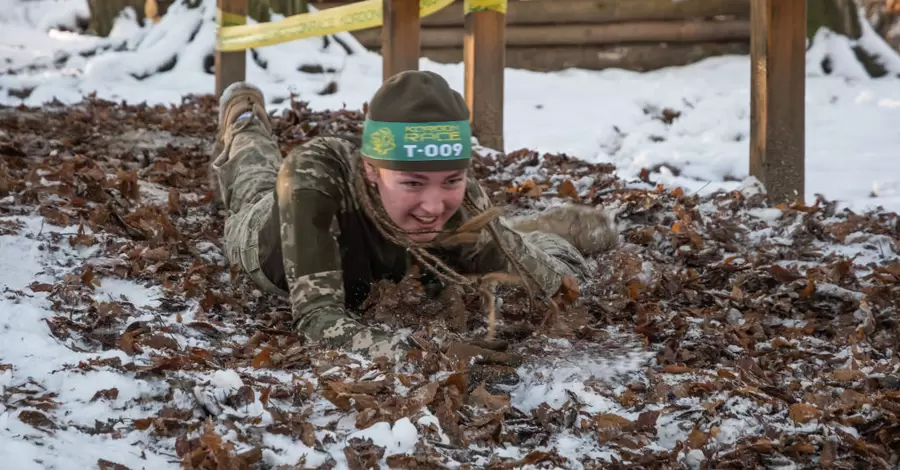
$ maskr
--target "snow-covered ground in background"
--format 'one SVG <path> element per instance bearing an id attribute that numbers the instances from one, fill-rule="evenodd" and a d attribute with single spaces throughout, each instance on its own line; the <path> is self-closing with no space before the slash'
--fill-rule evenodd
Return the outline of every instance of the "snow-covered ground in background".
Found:
<path id="1" fill-rule="evenodd" d="M 528 148 L 544 152 L 564 152 L 586 160 L 615 163 L 625 178 L 664 163 L 677 171 L 653 175 L 654 180 L 705 192 L 734 186 L 748 175 L 749 135 L 750 64 L 747 56 L 712 58 L 693 65 L 648 72 L 567 70 L 553 74 L 509 69 L 505 72 L 505 151 Z M 37 106 L 54 98 L 64 102 L 78 102 L 83 95 L 96 92 L 99 97 L 130 102 L 177 103 L 184 94 L 213 92 L 215 77 L 206 71 L 203 59 L 214 51 L 215 0 L 203 0 L 202 8 L 191 10 L 177 4 L 160 23 L 140 27 L 130 14 L 120 17 L 109 38 L 97 38 L 56 30 L 55 26 L 74 27 L 76 16 L 87 16 L 86 0 L 42 0 L 23 3 L 16 0 L 0 0 L 0 104 Z M 900 207 L 900 79 L 892 77 L 877 79 L 860 78 L 860 72 L 838 39 L 822 37 L 808 53 L 807 108 L 807 198 L 811 203 L 817 193 L 846 202 L 856 208 L 881 204 L 893 210 Z M 248 51 L 247 78 L 265 90 L 272 110 L 284 106 L 291 91 L 316 108 L 360 108 L 382 81 L 380 55 L 366 51 L 345 32 L 337 36 L 346 47 L 316 37 L 259 49 L 256 60 Z M 439 64 L 422 58 L 420 68 L 441 73 L 457 91 L 463 89 L 463 64 Z M 835 75 L 825 76 L 817 71 L 824 53 L 832 53 Z M 655 117 L 668 106 L 682 114 L 670 126 Z M 302 65 L 321 65 L 326 73 L 305 73 L 298 70 Z M 887 62 L 888 69 L 900 74 L 900 58 L 892 57 Z M 336 94 L 319 95 L 332 80 L 338 85 Z M 25 100 L 13 95 L 18 90 L 33 89 Z M 875 42 L 870 29 L 862 41 Z"/>

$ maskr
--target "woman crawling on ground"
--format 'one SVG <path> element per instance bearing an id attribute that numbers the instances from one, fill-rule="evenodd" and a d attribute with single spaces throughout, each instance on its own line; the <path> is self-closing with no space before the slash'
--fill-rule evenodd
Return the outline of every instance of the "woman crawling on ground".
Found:
<path id="1" fill-rule="evenodd" d="M 378 279 L 400 280 L 414 262 L 438 282 L 473 286 L 473 276 L 502 272 L 518 277 L 533 294 L 549 299 L 559 292 L 566 275 L 582 284 L 588 274 L 584 256 L 610 249 L 619 239 L 613 225 L 601 209 L 585 206 L 567 205 L 531 218 L 509 219 L 501 218 L 471 173 L 471 133 L 466 102 L 441 76 L 430 72 L 407 71 L 388 79 L 372 98 L 364 125 L 361 147 L 338 137 L 318 137 L 294 149 L 282 160 L 260 89 L 243 81 L 230 86 L 220 99 L 219 130 L 211 168 L 217 193 L 227 212 L 224 233 L 225 255 L 265 291 L 290 297 L 294 329 L 311 341 L 373 357 L 399 353 L 411 347 L 405 337 L 361 324 L 354 313 Z"/>

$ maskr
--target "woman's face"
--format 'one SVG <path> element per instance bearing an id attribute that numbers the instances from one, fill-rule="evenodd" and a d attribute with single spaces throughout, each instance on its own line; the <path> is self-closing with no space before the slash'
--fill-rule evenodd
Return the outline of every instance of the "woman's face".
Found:
<path id="1" fill-rule="evenodd" d="M 394 223 L 403 230 L 409 232 L 429 230 L 434 231 L 440 230 L 459 208 L 465 196 L 467 170 L 411 172 L 370 168 L 368 172 L 369 178 L 377 187 L 384 209 Z M 411 239 L 420 242 L 432 241 L 437 235 L 435 232 L 434 233 L 408 234 Z"/>

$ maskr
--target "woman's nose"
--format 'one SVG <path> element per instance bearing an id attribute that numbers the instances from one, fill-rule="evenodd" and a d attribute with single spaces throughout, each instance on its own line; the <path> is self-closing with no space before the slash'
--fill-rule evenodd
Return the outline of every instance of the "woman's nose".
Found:
<path id="1" fill-rule="evenodd" d="M 443 195 L 442 191 L 439 189 L 438 189 L 425 192 L 424 197 L 421 203 L 421 208 L 426 212 L 431 215 L 437 216 L 443 213 L 445 207 Z"/>

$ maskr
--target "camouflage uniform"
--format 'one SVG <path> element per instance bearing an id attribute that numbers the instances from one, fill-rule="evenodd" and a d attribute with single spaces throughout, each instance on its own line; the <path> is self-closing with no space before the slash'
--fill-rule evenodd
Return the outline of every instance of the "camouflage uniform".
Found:
<path id="1" fill-rule="evenodd" d="M 390 353 L 403 339 L 361 326 L 351 314 L 365 299 L 377 279 L 401 280 L 413 261 L 406 249 L 385 239 L 360 206 L 352 179 L 361 160 L 358 147 L 347 140 L 334 137 L 320 137 L 294 149 L 282 160 L 275 138 L 257 116 L 234 122 L 212 167 L 227 214 L 224 237 L 226 254 L 231 263 L 236 264 L 264 291 L 290 297 L 294 328 L 311 340 L 324 340 L 334 346 L 376 355 Z M 495 223 L 505 247 L 537 280 L 545 296 L 556 294 L 566 274 L 581 282 L 587 277 L 588 263 L 579 251 L 560 236 L 536 231 L 517 232 L 502 218 Z M 476 244 L 452 249 L 431 250 L 460 273 L 515 272 L 501 251 L 488 235 Z M 469 196 L 482 210 L 492 205 L 483 190 L 470 174 L 467 185 Z M 454 228 L 466 221 L 470 215 L 461 207 L 445 228 Z"/>

